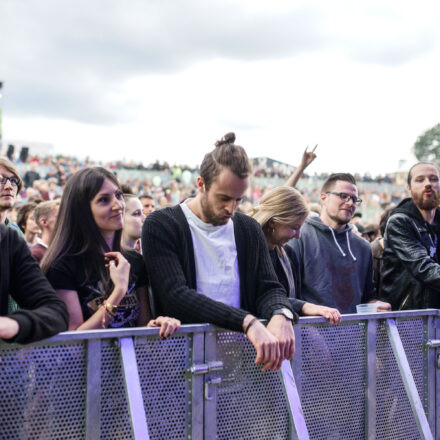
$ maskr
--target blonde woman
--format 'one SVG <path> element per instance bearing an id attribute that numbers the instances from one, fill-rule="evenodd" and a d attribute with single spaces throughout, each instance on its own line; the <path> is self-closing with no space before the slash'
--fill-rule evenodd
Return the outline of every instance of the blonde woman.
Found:
<path id="1" fill-rule="evenodd" d="M 293 187 L 281 186 L 270 191 L 262 197 L 258 205 L 254 207 L 250 215 L 262 226 L 274 268 L 280 282 L 284 286 L 296 312 L 303 315 L 314 316 L 319 315 L 324 317 L 332 323 L 340 323 L 341 315 L 337 309 L 317 305 L 300 300 L 295 281 L 293 264 L 290 256 L 291 252 L 290 248 L 286 245 L 289 240 L 300 237 L 300 230 L 309 213 L 307 205 L 301 194 Z"/>

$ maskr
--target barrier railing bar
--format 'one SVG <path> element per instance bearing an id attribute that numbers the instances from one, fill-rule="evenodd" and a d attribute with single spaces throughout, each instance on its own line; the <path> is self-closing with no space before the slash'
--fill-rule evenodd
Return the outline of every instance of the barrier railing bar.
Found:
<path id="1" fill-rule="evenodd" d="M 425 406 L 427 413 L 427 415 L 432 432 L 435 432 L 436 416 L 435 401 L 436 403 L 435 386 L 436 375 L 435 368 L 435 350 L 431 350 L 427 349 L 424 354 L 425 376 L 426 379 L 424 384 L 425 390 Z M 430 341 L 435 339 L 435 322 L 436 316 L 429 316 L 424 319 L 424 328 L 425 340 Z"/>
<path id="2" fill-rule="evenodd" d="M 341 324 L 351 321 L 374 320 L 380 319 L 397 318 L 419 318 L 423 316 L 440 316 L 440 310 L 436 309 L 424 309 L 420 310 L 393 311 L 389 312 L 382 312 L 363 314 L 346 314 L 342 315 L 342 319 Z M 320 317 L 300 317 L 299 322 L 300 325 L 307 324 L 328 323 L 327 319 Z"/>
<path id="3" fill-rule="evenodd" d="M 204 402 L 202 397 L 204 394 L 204 375 L 192 375 L 191 380 L 191 440 L 202 440 L 204 437 L 203 427 L 204 419 Z M 191 358 L 192 364 L 200 364 L 204 363 L 205 355 L 205 340 L 204 333 L 197 333 L 193 335 L 192 348 L 192 354 Z"/>
<path id="4" fill-rule="evenodd" d="M 143 336 L 157 336 L 159 332 L 159 328 L 149 327 L 139 327 L 135 328 L 95 330 L 88 330 L 64 332 L 42 341 L 32 343 L 33 346 L 45 345 L 52 342 L 59 342 L 95 339 L 117 338 Z M 342 324 L 351 321 L 372 320 L 394 318 L 420 318 L 424 316 L 440 316 L 440 310 L 434 309 L 424 309 L 422 310 L 416 310 L 393 312 L 384 312 L 368 314 L 351 314 L 343 315 L 342 320 Z M 175 334 L 205 332 L 218 330 L 218 327 L 210 324 L 188 324 L 182 326 Z M 323 323 L 328 324 L 327 319 L 320 317 L 300 317 L 298 325 L 315 324 Z"/>
<path id="5" fill-rule="evenodd" d="M 301 405 L 301 403 L 292 369 L 290 361 L 284 360 L 281 367 L 280 373 L 285 393 L 292 425 L 292 433 L 294 439 L 303 440 L 309 440 L 309 435 Z"/>
<path id="6" fill-rule="evenodd" d="M 101 404 L 101 340 L 89 340 L 87 343 L 87 385 L 86 408 L 86 432 L 85 436 L 86 440 L 99 440 L 101 437 L 101 416 L 100 412 Z"/>
<path id="7" fill-rule="evenodd" d="M 396 320 L 389 318 L 391 319 L 387 319 L 387 331 L 393 351 L 395 357 L 397 362 L 404 386 L 410 402 L 413 413 L 420 435 L 423 440 L 433 440 L 433 438 L 422 403 L 415 384 L 402 343 L 395 321 Z"/>
<path id="8" fill-rule="evenodd" d="M 141 388 L 133 339 L 131 338 L 120 338 L 120 349 L 124 380 L 125 384 L 128 404 L 132 429 L 133 439 L 138 440 L 149 440 L 149 436 Z"/>
<path id="9" fill-rule="evenodd" d="M 376 363 L 376 344 L 377 328 L 378 320 L 369 320 L 367 324 L 366 347 L 367 345 L 367 366 L 366 389 L 366 438 L 370 440 L 376 439 Z"/>

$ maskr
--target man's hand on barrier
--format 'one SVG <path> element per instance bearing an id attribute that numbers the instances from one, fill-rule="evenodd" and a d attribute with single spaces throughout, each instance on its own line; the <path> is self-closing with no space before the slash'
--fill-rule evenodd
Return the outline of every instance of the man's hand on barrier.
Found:
<path id="1" fill-rule="evenodd" d="M 328 320 L 331 324 L 336 324 L 340 322 L 342 318 L 340 313 L 337 309 L 324 306 L 317 305 L 310 303 L 306 302 L 303 307 L 301 311 L 303 315 L 310 316 L 322 316 Z"/>
<path id="2" fill-rule="evenodd" d="M 286 359 L 290 360 L 293 357 L 295 349 L 295 337 L 292 322 L 283 315 L 274 315 L 270 320 L 266 328 L 278 339 L 280 348 L 280 358 L 278 363 L 275 369 L 279 369 L 283 360 Z"/>
<path id="3" fill-rule="evenodd" d="M 247 337 L 253 345 L 257 353 L 255 361 L 255 364 L 262 365 L 262 370 L 265 371 L 269 369 L 275 369 L 280 367 L 276 367 L 281 364 L 280 357 L 280 352 L 278 340 L 268 331 L 266 327 L 257 320 L 249 328 L 247 332 Z M 249 321 L 254 318 L 251 317 Z"/>
<path id="4" fill-rule="evenodd" d="M 5 339 L 10 339 L 17 335 L 19 331 L 19 325 L 17 321 L 8 317 L 0 317 L 0 338 Z"/>
<path id="5" fill-rule="evenodd" d="M 370 303 L 375 303 L 377 306 L 377 312 L 387 312 L 391 311 L 391 304 L 389 304 L 389 303 L 377 300 L 372 300 L 374 301 L 370 301 Z"/>
<path id="6" fill-rule="evenodd" d="M 180 320 L 173 318 L 160 316 L 155 319 L 149 321 L 147 325 L 149 327 L 160 327 L 159 336 L 164 339 L 171 335 L 180 328 L 181 324 Z"/>

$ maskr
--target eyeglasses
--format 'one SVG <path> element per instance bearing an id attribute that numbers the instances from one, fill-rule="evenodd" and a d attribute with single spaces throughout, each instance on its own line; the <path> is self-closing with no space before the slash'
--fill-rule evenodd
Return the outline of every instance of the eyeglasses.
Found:
<path id="1" fill-rule="evenodd" d="M 3 186 L 9 181 L 12 187 L 18 187 L 20 181 L 17 177 L 13 176 L 14 177 L 8 177 L 1 175 L 0 176 L 0 186 Z"/>
<path id="2" fill-rule="evenodd" d="M 349 194 L 341 192 L 337 192 L 331 191 L 330 192 L 326 192 L 326 194 L 333 194 L 339 196 L 339 197 L 342 201 L 346 203 L 350 199 L 352 200 L 354 204 L 358 206 L 361 205 L 362 201 L 362 199 L 360 199 L 355 196 L 353 196 Z"/>

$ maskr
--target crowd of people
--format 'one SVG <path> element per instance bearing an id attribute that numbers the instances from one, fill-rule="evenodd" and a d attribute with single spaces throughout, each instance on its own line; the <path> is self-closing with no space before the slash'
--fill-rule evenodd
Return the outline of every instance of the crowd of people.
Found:
<path id="1" fill-rule="evenodd" d="M 89 160 L 80 161 L 74 158 L 59 156 L 30 156 L 25 164 L 11 155 L 11 161 L 18 169 L 23 179 L 23 188 L 17 196 L 17 206 L 36 197 L 51 201 L 56 196 L 61 195 L 67 179 L 82 167 L 101 166 L 114 172 L 122 186 L 137 195 L 151 195 L 157 208 L 172 206 L 189 197 L 193 197 L 197 193 L 196 180 L 199 173 L 199 167 L 191 167 L 187 165 L 173 165 L 157 162 L 145 166 L 141 163 L 121 161 L 105 163 Z M 394 206 L 408 195 L 401 178 L 394 173 L 385 177 L 355 176 L 356 182 L 362 182 L 358 189 L 364 203 L 358 208 L 366 220 L 378 223 L 382 211 L 390 206 Z M 252 179 L 243 199 L 242 210 L 247 211 L 260 200 L 262 196 L 273 188 L 281 185 L 295 173 L 295 167 L 264 158 L 252 159 Z M 309 203 L 319 203 L 320 189 L 328 174 L 320 174 L 308 175 L 304 170 L 296 186 Z M 9 216 L 14 217 L 13 211 Z"/>
<path id="2" fill-rule="evenodd" d="M 369 195 L 358 190 L 356 177 L 347 172 L 329 174 L 319 188 L 295 190 L 306 169 L 316 158 L 315 149 L 304 152 L 298 167 L 287 176 L 282 185 L 260 188 L 250 187 L 250 179 L 255 172 L 245 150 L 235 143 L 235 135 L 228 132 L 203 159 L 195 182 L 176 177 L 162 196 L 148 180 L 119 180 L 112 168 L 74 162 L 48 162 L 50 173 L 42 179 L 35 158 L 31 158 L 31 165 L 23 175 L 9 159 L 0 157 L 0 234 L 2 258 L 0 337 L 8 341 L 29 342 L 44 338 L 61 331 L 142 326 L 160 327 L 159 336 L 166 338 L 176 331 L 182 323 L 207 322 L 223 328 L 244 332 L 256 349 L 256 362 L 264 369 L 280 369 L 281 362 L 294 354 L 293 326 L 299 315 L 322 316 L 337 325 L 344 314 L 356 312 L 356 305 L 372 302 L 378 311 L 433 307 L 439 309 L 440 268 L 438 256 L 439 216 L 439 171 L 433 164 L 418 163 L 408 173 L 406 198 L 389 196 L 380 206 L 385 209 L 377 223 L 364 223 L 358 209 Z M 147 293 L 148 286 L 153 290 L 151 298 Z M 266 326 L 258 318 L 267 319 Z"/>

